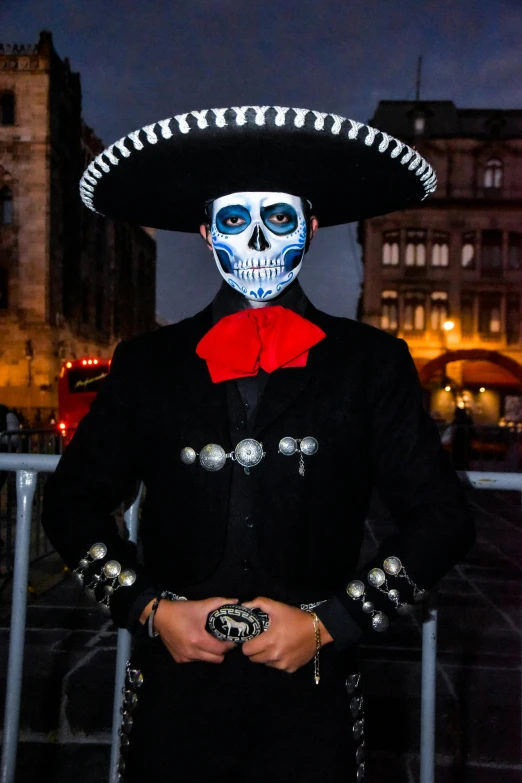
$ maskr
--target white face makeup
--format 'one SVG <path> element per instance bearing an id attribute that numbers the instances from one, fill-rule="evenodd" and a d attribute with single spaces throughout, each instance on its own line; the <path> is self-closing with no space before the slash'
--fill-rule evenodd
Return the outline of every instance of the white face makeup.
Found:
<path id="1" fill-rule="evenodd" d="M 266 301 L 278 296 L 291 281 L 295 279 L 301 268 L 306 246 L 307 225 L 300 198 L 286 193 L 250 192 L 239 192 L 216 199 L 212 205 L 211 237 L 213 252 L 220 274 L 231 287 L 239 291 L 247 298 L 254 301 Z"/>

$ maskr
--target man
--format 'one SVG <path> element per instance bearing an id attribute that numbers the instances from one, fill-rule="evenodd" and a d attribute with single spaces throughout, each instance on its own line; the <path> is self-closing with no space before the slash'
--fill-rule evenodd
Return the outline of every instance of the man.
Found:
<path id="1" fill-rule="evenodd" d="M 470 547 L 474 533 L 458 480 L 442 451 L 435 425 L 423 410 L 415 368 L 404 342 L 360 323 L 323 314 L 308 301 L 296 279 L 318 224 L 334 225 L 417 204 L 435 188 L 435 174 L 417 153 L 384 133 L 336 115 L 282 107 L 235 107 L 187 113 L 146 127 L 111 146 L 90 165 L 81 183 L 82 198 L 89 208 L 119 218 L 171 230 L 200 231 L 213 255 L 224 284 L 211 305 L 190 319 L 119 344 L 110 373 L 47 487 L 43 522 L 52 541 L 98 601 L 109 608 L 116 623 L 137 635 L 125 703 L 122 770 L 126 781 L 238 781 L 361 781 L 365 776 L 362 696 L 354 648 L 363 635 L 384 632 L 393 618 L 407 613 Z M 369 496 L 376 485 L 398 525 L 372 561 L 356 570 Z M 140 529 L 143 558 L 140 562 L 133 546 L 119 538 L 111 514 L 139 480 L 147 487 Z M 157 420 L 168 422 L 157 434 Z"/>

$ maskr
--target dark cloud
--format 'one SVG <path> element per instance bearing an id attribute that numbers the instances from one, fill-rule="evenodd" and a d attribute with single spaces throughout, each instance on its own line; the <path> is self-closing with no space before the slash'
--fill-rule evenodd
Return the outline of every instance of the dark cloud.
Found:
<path id="1" fill-rule="evenodd" d="M 423 55 L 422 96 L 428 99 L 448 99 L 463 107 L 515 108 L 521 104 L 518 44 L 522 36 L 522 5 L 519 0 L 404 0 L 400 3 L 378 0 L 268 0 L 262 3 L 234 0 L 149 0 L 145 3 L 128 0 L 89 0 L 88 4 L 68 0 L 3 0 L 2 37 L 5 42 L 36 40 L 40 28 L 52 29 L 57 52 L 70 58 L 73 69 L 81 72 L 85 119 L 107 143 L 149 122 L 190 109 L 252 103 L 306 106 L 368 121 L 379 99 L 412 99 L 414 95 L 417 56 Z M 194 237 L 159 235 L 158 311 L 163 315 L 175 319 L 205 303 L 219 281 L 203 248 Z M 334 229 L 320 234 L 302 276 L 318 304 L 335 313 L 353 314 L 358 291 L 359 270 L 353 242 L 347 242 L 348 229 Z M 199 287 L 201 278 L 208 273 L 206 291 Z"/>

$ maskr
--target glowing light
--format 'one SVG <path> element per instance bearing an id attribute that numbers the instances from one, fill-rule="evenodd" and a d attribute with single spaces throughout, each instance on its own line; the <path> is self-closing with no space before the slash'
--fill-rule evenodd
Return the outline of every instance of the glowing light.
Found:
<path id="1" fill-rule="evenodd" d="M 93 364 L 93 360 L 91 359 L 89 359 L 88 362 L 89 365 L 92 365 Z"/>
<path id="2" fill-rule="evenodd" d="M 93 362 L 94 365 L 97 365 L 98 364 L 98 360 L 96 359 L 94 359 Z"/>
<path id="3" fill-rule="evenodd" d="M 73 367 L 72 366 L 72 364 L 70 361 L 66 363 L 66 367 L 69 368 Z"/>
<path id="4" fill-rule="evenodd" d="M 443 323 L 443 328 L 445 331 L 449 331 L 453 329 L 455 327 L 455 323 L 453 321 L 449 320 L 448 320 Z"/>
<path id="5" fill-rule="evenodd" d="M 85 360 L 82 360 L 82 365 L 87 365 L 87 360 L 83 359 Z"/>
<path id="6" fill-rule="evenodd" d="M 486 391 L 485 387 L 480 387 L 479 391 L 480 393 L 484 393 Z"/>
<path id="7" fill-rule="evenodd" d="M 451 386 L 447 385 L 446 387 L 445 385 L 445 391 L 450 392 L 451 390 Z"/>
<path id="8" fill-rule="evenodd" d="M 59 425 L 59 429 L 63 431 L 64 430 L 66 429 L 66 424 L 64 422 L 60 422 Z"/>

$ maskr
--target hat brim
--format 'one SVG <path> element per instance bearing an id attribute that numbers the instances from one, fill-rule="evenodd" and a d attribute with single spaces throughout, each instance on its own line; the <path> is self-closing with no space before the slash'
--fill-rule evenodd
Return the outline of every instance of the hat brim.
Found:
<path id="1" fill-rule="evenodd" d="M 276 107 L 243 107 L 190 113 L 159 122 L 131 134 L 110 147 L 95 159 L 84 174 L 80 188 L 84 203 L 91 209 L 113 218 L 161 229 L 195 232 L 204 218 L 204 205 L 208 201 L 233 192 L 248 191 L 284 192 L 309 199 L 322 227 L 350 222 L 405 208 L 419 203 L 435 189 L 436 177 L 431 167 L 416 151 L 385 133 L 345 118 L 307 110 Z"/>

